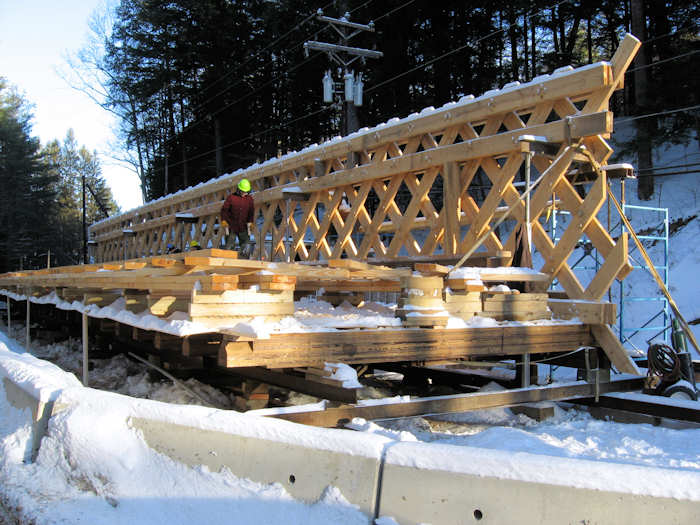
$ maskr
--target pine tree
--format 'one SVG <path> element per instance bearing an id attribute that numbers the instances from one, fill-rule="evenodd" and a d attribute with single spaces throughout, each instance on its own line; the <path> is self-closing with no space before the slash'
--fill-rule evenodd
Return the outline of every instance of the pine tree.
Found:
<path id="1" fill-rule="evenodd" d="M 35 264 L 31 257 L 37 257 L 47 252 L 52 236 L 52 228 L 51 217 L 54 210 L 54 187 L 55 179 L 43 163 L 39 152 L 40 144 L 38 139 L 31 136 L 31 111 L 25 100 L 13 89 L 9 88 L 4 80 L 0 77 L 0 186 L 3 190 L 0 194 L 0 273 Z"/>

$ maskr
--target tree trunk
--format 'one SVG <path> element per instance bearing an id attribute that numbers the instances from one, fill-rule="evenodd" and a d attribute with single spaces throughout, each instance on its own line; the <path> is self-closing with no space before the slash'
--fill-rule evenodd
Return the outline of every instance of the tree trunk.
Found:
<path id="1" fill-rule="evenodd" d="M 519 68 L 517 50 L 517 29 L 515 15 L 513 6 L 511 4 L 508 9 L 508 15 L 509 31 L 508 31 L 511 50 L 511 72 L 512 80 L 515 81 L 519 79 Z"/>
<path id="2" fill-rule="evenodd" d="M 522 29 L 523 41 L 523 55 L 524 59 L 523 64 L 523 77 L 524 81 L 528 81 L 532 78 L 529 73 L 529 63 L 528 58 L 529 54 L 528 43 L 528 16 L 526 12 L 523 17 L 523 25 Z"/>
<path id="3" fill-rule="evenodd" d="M 651 138 L 656 126 L 654 117 L 640 119 L 636 120 L 637 134 L 638 162 L 638 181 L 637 192 L 640 199 L 647 200 L 651 198 L 654 189 L 653 168 L 653 155 Z M 635 59 L 634 84 L 635 104 L 638 114 L 642 114 L 649 107 L 649 99 L 648 92 L 649 80 L 648 76 L 649 72 L 648 63 L 648 56 L 644 44 L 640 49 Z M 642 41 L 646 41 L 646 19 L 644 9 L 644 0 L 631 0 L 631 17 L 632 33 Z"/>
<path id="4" fill-rule="evenodd" d="M 222 175 L 223 171 L 223 160 L 221 146 L 222 146 L 221 135 L 221 130 L 220 121 L 218 117 L 214 121 L 215 142 L 216 156 L 216 172 L 217 176 Z"/>
<path id="5" fill-rule="evenodd" d="M 530 26 L 531 32 L 531 66 L 532 78 L 537 77 L 536 60 L 536 32 L 537 20 L 534 16 Z"/>

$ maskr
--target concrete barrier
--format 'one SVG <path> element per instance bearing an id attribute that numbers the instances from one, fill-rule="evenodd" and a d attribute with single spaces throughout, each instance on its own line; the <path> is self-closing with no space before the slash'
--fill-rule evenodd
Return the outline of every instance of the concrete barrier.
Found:
<path id="1" fill-rule="evenodd" d="M 29 410 L 31 417 L 32 436 L 31 441 L 31 448 L 29 460 L 34 461 L 38 452 L 42 438 L 46 435 L 49 419 L 51 415 L 53 407 L 53 401 L 42 401 L 39 397 L 32 393 L 26 391 L 5 376 L 2 380 L 6 398 L 10 405 L 14 408 L 20 410 Z"/>
<path id="2" fill-rule="evenodd" d="M 321 450 L 293 442 L 243 436 L 230 433 L 208 430 L 165 422 L 133 417 L 130 421 L 131 426 L 141 432 L 147 444 L 155 450 L 176 460 L 191 466 L 205 465 L 215 472 L 225 467 L 237 476 L 263 483 L 280 482 L 293 497 L 309 502 L 317 501 L 328 486 L 336 486 L 350 503 L 357 505 L 369 516 L 373 516 L 376 508 L 381 456 L 381 451 L 385 443 L 370 439 L 365 455 L 352 454 L 334 450 Z M 358 439 L 377 437 L 358 435 Z M 330 432 L 349 432 L 340 430 Z M 282 422 L 269 421 L 274 424 Z"/>
<path id="3" fill-rule="evenodd" d="M 695 473 L 663 469 L 611 464 L 604 465 L 605 469 L 612 470 L 620 477 L 620 483 L 609 483 L 604 475 L 596 481 L 601 462 L 571 459 L 542 457 L 523 469 L 529 462 L 525 454 L 434 444 L 397 443 L 388 448 L 382 476 L 379 515 L 393 517 L 402 525 L 428 523 L 432 525 L 487 524 L 601 524 L 620 525 L 700 523 L 700 494 L 697 490 L 699 476 Z M 655 483 L 650 483 L 649 494 L 635 494 L 621 490 L 624 484 L 639 485 L 639 476 L 658 476 L 658 483 L 678 484 L 678 497 L 663 497 L 654 489 Z M 556 484 L 530 479 L 529 467 L 542 469 L 540 478 L 550 478 L 553 469 L 559 470 L 561 476 L 553 476 L 563 484 Z M 498 475 L 498 466 L 492 462 L 500 460 L 502 464 L 502 475 Z M 485 468 L 490 474 L 480 475 L 472 471 Z M 595 489 L 577 485 L 600 486 Z M 668 487 L 669 494 L 674 492 L 673 487 Z M 585 480 L 580 479 L 583 472 Z"/>

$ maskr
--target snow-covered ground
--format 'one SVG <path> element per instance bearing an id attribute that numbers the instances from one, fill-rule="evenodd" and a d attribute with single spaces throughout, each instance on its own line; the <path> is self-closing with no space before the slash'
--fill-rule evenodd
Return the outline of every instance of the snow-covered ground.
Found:
<path id="1" fill-rule="evenodd" d="M 366 523 L 368 518 L 346 500 L 337 488 L 329 487 L 317 503 L 295 501 L 280 484 L 265 485 L 238 478 L 229 471 L 213 472 L 205 467 L 190 468 L 150 449 L 136 431 L 127 426 L 123 417 L 128 398 L 82 388 L 75 376 L 81 368 L 78 342 L 33 347 L 31 352 L 42 359 L 23 353 L 24 349 L 3 332 L 0 336 L 0 365 L 13 374 L 13 379 L 43 393 L 66 389 L 87 400 L 80 409 L 69 410 L 54 418 L 35 462 L 30 462 L 31 430 L 28 412 L 16 409 L 6 401 L 4 382 L 0 381 L 0 524 L 8 513 L 25 524 L 82 523 L 100 524 L 125 523 L 268 523 L 343 524 Z M 583 411 L 556 409 L 555 418 L 539 423 L 505 408 L 429 419 L 415 418 L 378 424 L 357 419 L 349 425 L 355 431 L 378 435 L 396 441 L 417 441 L 531 454 L 544 458 L 552 457 L 593 460 L 601 464 L 613 478 L 620 465 L 661 468 L 684 474 L 692 483 L 676 490 L 686 491 L 682 496 L 700 499 L 700 428 L 673 429 L 642 424 L 625 424 L 595 420 Z M 697 271 L 700 267 L 698 182 L 695 176 L 659 177 L 653 206 L 669 207 L 671 223 L 684 223 L 670 237 L 670 291 L 689 322 L 700 318 Z M 178 410 L 190 417 L 234 419 L 239 423 L 256 417 L 191 406 L 202 402 L 179 386 L 152 378 L 145 369 L 121 356 L 91 370 L 92 385 L 127 396 L 147 398 L 181 406 Z M 305 329 L 329 329 L 328 318 L 342 318 L 351 326 L 373 315 L 377 324 L 393 322 L 393 313 L 381 305 L 370 305 L 364 314 L 346 305 L 336 312 L 323 303 L 305 301 L 302 315 L 294 317 L 284 329 L 292 331 L 303 325 Z M 214 406 L 229 408 L 233 401 L 231 395 L 190 379 L 185 385 Z M 635 270 L 627 280 L 634 295 L 650 295 L 657 292 L 642 270 Z M 679 155 L 687 161 L 698 159 L 698 151 L 674 148 L 657 165 L 672 165 Z M 632 215 L 632 223 L 639 231 L 659 227 L 658 219 Z M 627 203 L 637 204 L 635 183 L 627 183 Z M 630 326 L 643 323 L 645 313 L 630 311 Z M 651 251 L 658 256 L 659 244 L 649 243 Z M 22 339 L 19 324 L 11 336 Z M 700 326 L 694 325 L 696 337 L 700 337 Z M 156 318 L 143 321 L 146 325 L 156 322 Z M 387 516 L 380 523 L 393 523 Z M 612 185 L 619 194 L 619 182 Z"/>

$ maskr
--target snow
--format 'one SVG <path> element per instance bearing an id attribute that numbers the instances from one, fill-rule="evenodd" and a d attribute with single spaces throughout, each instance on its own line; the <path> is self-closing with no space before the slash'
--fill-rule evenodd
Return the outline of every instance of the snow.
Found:
<path id="1" fill-rule="evenodd" d="M 496 267 L 492 268 L 474 267 L 467 267 L 463 266 L 453 270 L 450 267 L 450 271 L 448 274 L 448 278 L 453 279 L 473 279 L 480 280 L 480 276 L 483 274 L 493 275 L 504 275 L 516 277 L 518 276 L 537 275 L 541 272 L 530 268 L 518 267 Z"/>
<path id="2" fill-rule="evenodd" d="M 258 437 L 326 450 L 338 450 L 356 455 L 377 457 L 387 439 L 368 435 L 360 436 L 344 431 L 307 428 L 291 423 L 202 407 L 169 404 L 83 388 L 72 375 L 55 366 L 22 353 L 16 344 L 0 332 L 0 375 L 23 381 L 22 387 L 32 387 L 65 408 L 53 417 L 35 462 L 29 463 L 28 452 L 31 448 L 31 415 L 28 410 L 18 410 L 6 401 L 4 381 L 0 384 L 0 501 L 24 523 L 48 524 L 85 522 L 104 524 L 132 523 L 157 524 L 190 523 L 225 524 L 235 515 L 237 523 L 366 524 L 369 518 L 346 500 L 336 487 L 328 486 L 317 502 L 306 503 L 293 499 L 279 483 L 261 484 L 237 477 L 226 469 L 214 473 L 205 466 L 191 468 L 152 450 L 129 422 L 131 417 L 142 417 Z"/>

